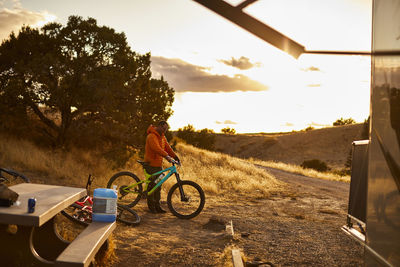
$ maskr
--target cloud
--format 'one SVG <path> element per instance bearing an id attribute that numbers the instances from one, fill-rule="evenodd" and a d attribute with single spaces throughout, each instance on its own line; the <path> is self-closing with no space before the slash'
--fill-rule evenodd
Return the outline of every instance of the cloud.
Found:
<path id="1" fill-rule="evenodd" d="M 35 12 L 22 8 L 22 7 L 19 1 L 13 1 L 13 8 L 4 8 L 4 1 L 0 6 L 0 40 L 7 39 L 13 30 L 16 34 L 23 25 L 29 25 L 33 27 L 39 27 L 43 25 L 48 22 L 55 20 L 56 16 L 50 14 L 46 12 L 40 12 L 42 13 Z"/>
<path id="2" fill-rule="evenodd" d="M 154 76 L 157 77 L 163 76 L 168 83 L 174 88 L 176 92 L 223 92 L 246 91 L 259 91 L 268 90 L 267 86 L 251 79 L 246 76 L 241 74 L 237 74 L 232 77 L 225 75 L 214 75 L 207 72 L 208 68 L 191 64 L 179 59 L 175 59 L 160 57 L 152 57 L 151 68 Z"/>
<path id="3" fill-rule="evenodd" d="M 311 87 L 319 87 L 322 85 L 320 84 L 309 84 L 306 86 Z"/>
<path id="4" fill-rule="evenodd" d="M 230 66 L 237 68 L 241 70 L 246 70 L 254 67 L 258 67 L 261 66 L 261 63 L 251 63 L 249 59 L 249 58 L 242 56 L 238 59 L 233 58 L 235 57 L 231 57 L 231 60 L 222 60 L 224 59 L 218 60 L 218 61 Z"/>
<path id="5" fill-rule="evenodd" d="M 287 122 L 283 125 L 281 126 L 285 126 L 290 127 L 294 126 L 294 124 L 289 122 Z"/>
<path id="6" fill-rule="evenodd" d="M 233 121 L 229 120 L 225 120 L 224 122 L 217 121 L 214 123 L 219 124 L 232 125 L 236 125 L 237 123 Z"/>
<path id="7" fill-rule="evenodd" d="M 306 72 L 311 71 L 322 71 L 317 67 L 311 66 L 305 69 L 301 69 Z"/>

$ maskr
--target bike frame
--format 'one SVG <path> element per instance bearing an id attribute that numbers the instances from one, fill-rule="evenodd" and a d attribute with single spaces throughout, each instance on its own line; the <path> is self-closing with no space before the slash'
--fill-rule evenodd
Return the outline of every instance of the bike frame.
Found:
<path id="1" fill-rule="evenodd" d="M 83 200 L 84 201 L 77 201 L 74 203 L 78 205 L 81 207 L 81 211 L 85 211 L 84 210 L 92 214 L 93 198 L 89 193 L 91 184 L 94 179 L 94 178 L 90 173 L 89 175 L 86 186 L 87 195 L 86 196 Z"/>
<path id="2" fill-rule="evenodd" d="M 129 193 L 134 193 L 134 192 L 130 190 L 132 188 L 139 184 L 141 184 L 146 183 L 147 185 L 151 182 L 150 179 L 152 177 L 160 175 L 163 173 L 168 172 L 165 177 L 154 186 L 147 194 L 150 195 L 167 180 L 173 175 L 171 174 L 175 174 L 178 183 L 180 181 L 179 172 L 178 174 L 177 169 L 175 165 L 172 166 L 152 174 L 148 177 L 146 177 L 146 179 L 134 184 L 132 184 L 122 189 L 124 192 Z M 183 195 L 183 193 L 181 190 L 181 194 Z"/>
<path id="3" fill-rule="evenodd" d="M 86 196 L 84 200 L 82 201 L 77 201 L 74 203 L 78 205 L 83 208 L 81 209 L 82 211 L 85 210 L 89 212 L 91 215 L 92 213 L 93 200 L 91 196 Z M 90 205 L 86 205 L 87 202 Z"/>

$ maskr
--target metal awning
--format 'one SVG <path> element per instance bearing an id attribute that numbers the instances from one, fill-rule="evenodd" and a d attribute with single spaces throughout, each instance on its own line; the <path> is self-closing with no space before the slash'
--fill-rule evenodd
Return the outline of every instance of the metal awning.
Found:
<path id="1" fill-rule="evenodd" d="M 220 15 L 239 26 L 263 40 L 269 43 L 279 49 L 286 52 L 297 59 L 302 54 L 325 54 L 348 55 L 371 55 L 371 51 L 334 51 L 306 50 L 305 47 L 262 22 L 244 12 L 243 9 L 257 1 L 258 0 L 246 0 L 235 6 L 232 5 L 222 0 L 192 0 L 198 3 Z M 376 54 L 387 55 L 400 54 L 400 51 L 383 51 Z"/>

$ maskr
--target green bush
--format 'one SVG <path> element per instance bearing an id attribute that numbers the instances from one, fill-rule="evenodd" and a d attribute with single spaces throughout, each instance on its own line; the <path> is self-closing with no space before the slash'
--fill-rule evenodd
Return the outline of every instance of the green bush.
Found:
<path id="1" fill-rule="evenodd" d="M 346 119 L 343 119 L 341 116 L 341 118 L 336 120 L 333 124 L 333 126 L 340 126 L 345 125 L 354 124 L 356 123 L 354 119 L 350 118 Z"/>
<path id="2" fill-rule="evenodd" d="M 333 171 L 333 173 L 338 175 L 340 176 L 344 176 L 351 175 L 351 169 L 349 168 L 341 168 L 343 169 Z"/>
<path id="3" fill-rule="evenodd" d="M 320 172 L 325 172 L 329 170 L 330 169 L 325 162 L 322 161 L 317 159 L 313 159 L 311 160 L 307 160 L 303 161 L 303 162 L 300 166 L 305 169 L 305 168 L 312 169 L 316 170 Z"/>
<path id="4" fill-rule="evenodd" d="M 194 127 L 190 124 L 182 128 L 179 128 L 177 132 L 177 137 L 194 146 L 205 149 L 209 150 L 213 150 L 214 149 L 215 139 L 214 131 L 206 128 L 199 131 L 196 131 Z"/>
<path id="5" fill-rule="evenodd" d="M 234 134 L 232 135 L 236 134 L 236 130 L 233 128 L 227 127 L 222 129 L 221 128 L 221 132 L 225 134 Z"/>

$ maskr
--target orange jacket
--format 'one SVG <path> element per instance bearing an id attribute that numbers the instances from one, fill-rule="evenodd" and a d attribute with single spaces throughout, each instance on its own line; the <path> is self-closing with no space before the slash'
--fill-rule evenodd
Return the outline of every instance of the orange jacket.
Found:
<path id="1" fill-rule="evenodd" d="M 161 167 L 163 158 L 168 155 L 174 158 L 176 157 L 176 155 L 168 143 L 166 138 L 165 138 L 164 134 L 160 135 L 156 130 L 155 126 L 150 125 L 147 131 L 147 136 L 146 140 L 145 149 L 144 161 L 149 162 L 149 165 L 155 167 Z"/>

